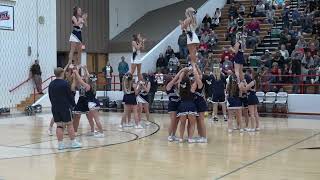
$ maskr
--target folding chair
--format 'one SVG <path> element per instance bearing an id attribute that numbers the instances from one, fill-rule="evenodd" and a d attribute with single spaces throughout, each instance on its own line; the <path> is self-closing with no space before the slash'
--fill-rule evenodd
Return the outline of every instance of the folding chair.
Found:
<path id="1" fill-rule="evenodd" d="M 266 112 L 274 112 L 275 110 L 276 92 L 275 94 L 275 92 L 267 92 L 265 96 L 265 101 L 263 102 L 266 106 Z"/>
<path id="2" fill-rule="evenodd" d="M 265 107 L 263 101 L 264 103 L 265 97 L 265 93 L 261 91 L 257 92 L 256 91 L 256 95 L 258 98 L 259 102 L 258 106 L 258 110 L 259 112 L 263 112 L 264 114 L 265 110 Z"/>
<path id="3" fill-rule="evenodd" d="M 277 109 L 278 113 L 286 113 L 284 114 L 288 113 L 288 93 L 286 92 L 279 92 L 277 95 L 277 97 L 275 102 Z"/>

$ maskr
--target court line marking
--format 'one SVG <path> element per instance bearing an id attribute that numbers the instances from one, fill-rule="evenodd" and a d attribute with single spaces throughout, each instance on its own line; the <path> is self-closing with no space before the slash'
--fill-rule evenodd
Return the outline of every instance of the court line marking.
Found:
<path id="1" fill-rule="evenodd" d="M 65 153 L 70 153 L 80 151 L 87 151 L 95 149 L 102 148 L 110 146 L 118 145 L 132 142 L 138 140 L 146 138 L 151 136 L 157 133 L 160 129 L 160 125 L 154 122 L 150 121 L 148 122 L 150 122 L 157 126 L 157 130 L 150 134 L 146 136 L 144 136 L 140 138 L 139 137 L 137 134 L 133 133 L 136 137 L 135 139 L 123 142 L 110 144 L 106 145 L 99 146 L 87 148 L 85 149 L 80 148 L 78 149 L 69 149 L 65 151 L 59 152 L 55 152 L 44 154 L 31 155 L 16 157 L 12 157 L 0 158 L 0 161 L 3 160 L 17 159 L 31 157 L 36 157 L 40 156 L 53 155 Z M 127 132 L 129 133 L 131 133 L 132 132 Z M 1 146 L 4 147 L 6 146 Z M 122 132 L 124 132 L 123 130 Z M 126 132 L 128 131 L 124 131 Z M 32 145 L 31 143 L 30 145 Z"/>
<path id="2" fill-rule="evenodd" d="M 320 132 L 317 133 L 311 136 L 305 138 L 299 141 L 287 146 L 272 153 L 255 160 L 244 165 L 231 171 L 216 178 L 214 179 L 217 180 L 218 180 L 230 175 L 237 172 L 254 164 L 258 162 L 268 158 L 279 153 L 288 149 L 294 146 L 310 139 L 316 136 L 320 135 Z"/>

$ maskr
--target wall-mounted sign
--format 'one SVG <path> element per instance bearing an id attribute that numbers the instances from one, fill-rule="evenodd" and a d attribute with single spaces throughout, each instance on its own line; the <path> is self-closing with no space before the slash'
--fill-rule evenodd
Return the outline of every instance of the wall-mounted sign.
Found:
<path id="1" fill-rule="evenodd" d="M 13 32 L 14 28 L 14 8 L 13 6 L 1 5 L 0 3 L 0 29 L 7 30 L 12 30 Z"/>

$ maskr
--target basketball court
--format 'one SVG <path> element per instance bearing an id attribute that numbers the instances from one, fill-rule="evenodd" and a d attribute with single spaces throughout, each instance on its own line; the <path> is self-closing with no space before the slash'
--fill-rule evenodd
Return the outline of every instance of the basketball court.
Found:
<path id="1" fill-rule="evenodd" d="M 77 138 L 84 144 L 82 149 L 58 151 L 56 137 L 47 135 L 47 129 L 51 114 L 41 114 L 34 117 L 17 116 L 2 118 L 0 122 L 0 127 L 2 135 L 0 141 L 0 179 L 38 179 L 120 179 L 215 179 L 275 179 L 316 179 L 320 178 L 319 166 L 320 158 L 318 149 L 303 149 L 320 147 L 320 123 L 316 117 L 306 116 L 297 116 L 286 118 L 274 118 L 266 117 L 261 119 L 261 132 L 246 132 L 241 134 L 236 131 L 230 134 L 226 130 L 226 122 L 212 122 L 207 120 L 208 144 L 171 143 L 167 141 L 167 129 L 169 125 L 169 116 L 165 114 L 152 114 L 153 123 L 144 130 L 128 129 L 119 130 L 118 126 L 121 118 L 121 113 L 102 113 L 102 120 L 106 137 L 102 139 L 97 139 L 85 135 L 89 130 L 88 122 L 84 116 L 81 121 L 81 133 Z"/>

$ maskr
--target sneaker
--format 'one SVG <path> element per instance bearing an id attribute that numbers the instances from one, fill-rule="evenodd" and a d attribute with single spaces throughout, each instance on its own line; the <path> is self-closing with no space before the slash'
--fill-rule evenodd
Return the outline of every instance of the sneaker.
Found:
<path id="1" fill-rule="evenodd" d="M 121 129 L 124 127 L 121 123 L 119 126 L 120 130 Z"/>
<path id="2" fill-rule="evenodd" d="M 218 121 L 218 119 L 219 118 L 215 117 L 214 116 L 213 121 Z"/>
<path id="3" fill-rule="evenodd" d="M 174 141 L 173 136 L 168 136 L 168 141 L 170 142 Z"/>
<path id="4" fill-rule="evenodd" d="M 172 136 L 173 140 L 175 141 L 179 141 L 179 138 L 175 136 Z"/>
<path id="5" fill-rule="evenodd" d="M 149 121 L 144 121 L 145 125 L 147 126 L 151 125 L 151 122 Z"/>
<path id="6" fill-rule="evenodd" d="M 184 141 L 184 139 L 180 138 L 179 139 L 179 143 L 183 143 Z"/>
<path id="7" fill-rule="evenodd" d="M 138 125 L 137 126 L 136 124 L 135 129 L 144 129 L 144 127 L 140 124 Z"/>
<path id="8" fill-rule="evenodd" d="M 244 131 L 250 132 L 252 130 L 249 128 L 245 128 Z"/>
<path id="9" fill-rule="evenodd" d="M 224 116 L 224 121 L 227 122 L 228 120 L 226 116 Z"/>
<path id="10" fill-rule="evenodd" d="M 207 143 L 207 138 L 203 137 L 201 137 L 197 139 L 196 142 L 199 143 Z"/>
<path id="11" fill-rule="evenodd" d="M 97 131 L 96 131 L 92 132 L 88 132 L 87 135 L 88 136 L 94 136 L 96 132 L 97 134 Z"/>
<path id="12" fill-rule="evenodd" d="M 188 141 L 188 143 L 196 143 L 196 140 L 192 138 L 189 138 Z"/>
<path id="13" fill-rule="evenodd" d="M 79 142 L 75 140 L 71 143 L 71 148 L 74 149 L 83 147 L 81 146 L 83 145 Z"/>
<path id="14" fill-rule="evenodd" d="M 53 136 L 53 129 L 51 128 L 50 127 L 47 131 L 47 132 L 49 136 Z"/>
<path id="15" fill-rule="evenodd" d="M 233 131 L 233 129 L 228 129 L 228 133 L 232 133 Z"/>
<path id="16" fill-rule="evenodd" d="M 255 131 L 260 131 L 260 128 L 255 128 Z"/>
<path id="17" fill-rule="evenodd" d="M 104 133 L 98 132 L 95 134 L 94 133 L 94 137 L 97 138 L 104 138 L 105 137 Z"/>
<path id="18" fill-rule="evenodd" d="M 243 133 L 244 131 L 244 129 L 240 129 L 240 133 Z"/>
<path id="19" fill-rule="evenodd" d="M 133 122 L 129 122 L 127 125 L 127 127 L 134 127 L 135 125 L 135 123 Z"/>
<path id="20" fill-rule="evenodd" d="M 64 150 L 65 148 L 65 146 L 63 142 L 58 142 L 58 150 Z"/>

